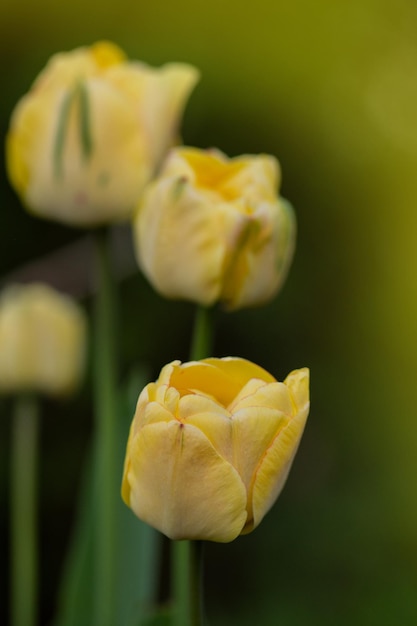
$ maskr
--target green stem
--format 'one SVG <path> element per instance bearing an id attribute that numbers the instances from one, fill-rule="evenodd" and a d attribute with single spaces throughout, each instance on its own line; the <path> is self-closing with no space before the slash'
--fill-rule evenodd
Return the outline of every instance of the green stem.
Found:
<path id="1" fill-rule="evenodd" d="M 203 571 L 202 564 L 202 541 L 187 541 L 172 541 L 172 570 L 173 594 L 175 599 L 174 620 L 174 626 L 200 626 L 204 624 L 202 575 Z M 199 360 L 210 356 L 213 334 L 212 309 L 197 307 L 190 353 L 190 360 Z"/>
<path id="2" fill-rule="evenodd" d="M 203 611 L 203 593 L 202 578 L 203 570 L 202 563 L 203 541 L 172 541 L 172 549 L 173 565 L 172 570 L 174 595 L 176 600 L 174 615 L 174 626 L 203 626 L 204 622 Z"/>
<path id="3" fill-rule="evenodd" d="M 116 570 L 115 539 L 116 509 L 118 494 L 116 447 L 117 440 L 116 403 L 116 352 L 115 329 L 115 296 L 110 263 L 108 232 L 103 229 L 96 232 L 96 249 L 98 281 L 95 312 L 95 343 L 94 347 L 95 399 L 95 408 L 97 448 L 96 516 L 95 528 L 96 540 L 94 617 L 96 626 L 114 626 L 116 620 L 114 612 L 115 598 L 115 585 L 114 574 Z"/>
<path id="4" fill-rule="evenodd" d="M 212 318 L 214 309 L 202 307 L 197 307 L 195 317 L 190 354 L 190 360 L 198 360 L 206 358 L 209 356 L 212 348 L 213 334 L 213 325 Z"/>
<path id="5" fill-rule="evenodd" d="M 38 458 L 37 449 L 38 443 L 39 409 L 37 400 L 34 396 L 22 394 L 16 398 L 13 418 L 11 450 L 11 618 L 11 625 L 16 626 L 32 626 L 36 623 L 37 605 L 38 552 L 37 543 L 37 486 Z"/>

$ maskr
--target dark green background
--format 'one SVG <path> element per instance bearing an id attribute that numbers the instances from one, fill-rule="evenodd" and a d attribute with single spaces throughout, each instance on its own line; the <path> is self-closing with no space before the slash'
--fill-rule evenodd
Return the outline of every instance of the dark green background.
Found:
<path id="1" fill-rule="evenodd" d="M 194 63 L 203 74 L 186 111 L 183 129 L 184 142 L 202 147 L 217 146 L 232 156 L 245 152 L 271 152 L 279 158 L 283 172 L 283 194 L 295 205 L 299 228 L 297 253 L 287 284 L 278 298 L 265 308 L 219 315 L 215 355 L 239 355 L 258 362 L 281 379 L 294 367 L 310 366 L 312 407 L 307 429 L 287 485 L 276 506 L 254 533 L 227 545 L 207 546 L 207 582 L 208 610 L 212 625 L 309 626 L 413 626 L 417 621 L 417 384 L 416 177 L 417 163 L 417 5 L 411 0 L 300 0 L 214 1 L 91 2 L 3 0 L 0 7 L 0 60 L 2 83 L 0 126 L 3 140 L 12 108 L 52 53 L 107 38 L 116 41 L 131 56 L 156 65 L 174 60 Z M 91 432 L 91 398 L 88 383 L 76 399 L 68 404 L 45 401 L 41 460 L 42 612 L 44 625 L 51 618 L 59 573 L 70 527 L 84 452 Z M 167 360 L 187 357 L 192 305 L 163 302 L 136 272 L 121 285 L 120 344 L 123 376 L 138 362 L 148 362 L 152 379 Z M 3 165 L 0 172 L 0 276 L 3 281 L 13 269 L 77 238 L 83 233 L 27 216 L 7 184 Z M 0 403 L 0 479 L 2 554 L 7 554 L 7 494 L 10 401 Z M 0 620 L 6 619 L 6 561 L 2 558 Z"/>

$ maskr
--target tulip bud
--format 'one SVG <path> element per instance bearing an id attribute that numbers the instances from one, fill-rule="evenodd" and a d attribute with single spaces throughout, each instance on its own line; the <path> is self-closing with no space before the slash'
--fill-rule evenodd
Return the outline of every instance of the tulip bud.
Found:
<path id="1" fill-rule="evenodd" d="M 127 61 L 122 50 L 108 42 L 99 42 L 92 46 L 54 55 L 36 80 L 31 90 L 19 102 L 13 114 L 7 140 L 7 165 L 11 181 L 30 211 L 39 216 L 78 226 L 88 226 L 129 219 L 142 190 L 177 137 L 179 121 L 187 99 L 198 77 L 197 69 L 185 64 L 168 64 L 156 70 L 142 63 Z"/>
<path id="2" fill-rule="evenodd" d="M 71 299 L 42 284 L 13 285 L 5 289 L 0 297 L 0 392 L 7 393 L 38 391 L 53 395 L 63 395 L 74 391 L 79 382 L 84 369 L 86 345 L 86 322 L 81 308 Z"/>
<path id="3" fill-rule="evenodd" d="M 281 492 L 297 449 L 309 411 L 309 374 L 307 369 L 295 370 L 281 383 L 260 367 L 246 360 L 237 358 L 210 359 L 182 364 L 177 360 L 164 367 L 157 381 L 146 386 L 139 397 L 128 440 L 121 496 L 138 517 L 172 539 L 195 539 L 228 542 L 258 526 Z"/>
<path id="4" fill-rule="evenodd" d="M 189 148 L 178 148 L 171 151 L 160 177 L 148 186 L 139 204 L 134 219 L 134 228 L 137 258 L 141 268 L 156 290 L 166 297 L 190 300 L 203 305 L 210 305 L 220 300 L 230 309 L 263 304 L 275 296 L 285 279 L 293 254 L 296 228 L 293 211 L 289 203 L 277 195 L 280 174 L 278 161 L 269 155 L 245 156 L 229 159 L 218 150 L 205 151 Z"/>

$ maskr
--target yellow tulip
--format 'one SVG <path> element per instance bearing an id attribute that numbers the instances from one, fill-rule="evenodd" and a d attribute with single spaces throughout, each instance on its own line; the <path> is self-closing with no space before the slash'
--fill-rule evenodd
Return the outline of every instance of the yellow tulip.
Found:
<path id="1" fill-rule="evenodd" d="M 240 358 L 208 359 L 184 364 L 175 361 L 164 367 L 156 383 L 148 384 L 139 397 L 128 440 L 121 496 L 138 517 L 172 539 L 195 539 L 228 542 L 258 526 L 282 490 L 301 437 L 309 410 L 309 374 L 307 369 L 293 371 L 282 384 L 259 366 Z"/>
<path id="2" fill-rule="evenodd" d="M 221 300 L 230 310 L 261 304 L 268 301 L 277 293 L 284 281 L 293 255 L 295 236 L 295 220 L 291 206 L 277 194 L 280 175 L 279 165 L 276 159 L 270 155 L 245 156 L 229 159 L 218 150 L 203 151 L 191 148 L 179 148 L 171 150 L 160 177 L 148 186 L 138 206 L 134 219 L 134 230 L 137 259 L 142 270 L 156 290 L 166 297 L 190 300 L 207 306 Z"/>
<path id="3" fill-rule="evenodd" d="M 7 287 L 0 296 L 0 392 L 7 393 L 38 391 L 53 395 L 64 395 L 73 391 L 79 383 L 84 367 L 86 344 L 86 321 L 81 308 L 71 299 L 42 284 L 14 285 Z"/>
<path id="4" fill-rule="evenodd" d="M 36 80 L 32 88 L 19 102 L 13 114 L 7 140 L 7 165 L 11 181 L 30 211 L 39 216 L 79 226 L 88 226 L 129 219 L 142 190 L 177 137 L 179 121 L 187 99 L 198 77 L 197 69 L 185 64 L 168 64 L 159 69 L 154 69 L 142 63 L 126 60 L 124 53 L 111 42 L 99 42 L 92 46 L 54 55 Z"/>

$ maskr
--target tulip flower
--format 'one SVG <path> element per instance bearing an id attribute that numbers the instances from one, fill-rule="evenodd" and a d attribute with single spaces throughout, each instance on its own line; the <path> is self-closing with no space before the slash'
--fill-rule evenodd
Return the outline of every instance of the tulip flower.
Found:
<path id="1" fill-rule="evenodd" d="M 7 139 L 7 165 L 11 182 L 30 211 L 39 216 L 78 226 L 91 226 L 129 219 L 144 186 L 154 174 L 166 152 L 177 138 L 179 121 L 187 99 L 198 77 L 196 69 L 190 65 L 173 63 L 154 69 L 142 63 L 127 60 L 122 50 L 110 42 L 100 42 L 93 45 L 54 55 L 14 111 Z"/>
<path id="2" fill-rule="evenodd" d="M 295 236 L 295 221 L 292 208 L 285 200 L 277 195 L 280 175 L 279 164 L 275 158 L 267 155 L 245 156 L 229 159 L 218 150 L 203 151 L 191 148 L 178 148 L 172 150 L 159 177 L 148 186 L 138 205 L 134 220 L 134 229 L 137 258 L 141 269 L 155 288 L 165 297 L 190 300 L 206 306 L 221 300 L 229 310 L 268 302 L 278 292 L 284 281 L 293 255 Z"/>
<path id="3" fill-rule="evenodd" d="M 208 359 L 181 364 L 177 360 L 164 367 L 157 381 L 146 386 L 139 397 L 128 440 L 121 496 L 138 517 L 172 539 L 195 539 L 228 542 L 258 526 L 277 498 L 283 487 L 300 440 L 309 410 L 309 375 L 307 369 L 292 371 L 282 384 L 260 367 L 246 360 L 238 358 Z"/>
<path id="4" fill-rule="evenodd" d="M 84 368 L 86 337 L 86 324 L 83 312 L 73 300 L 42 284 L 12 285 L 5 289 L 0 297 L 0 391 L 9 393 L 38 391 L 53 395 L 64 395 L 73 391 L 79 382 Z"/>

